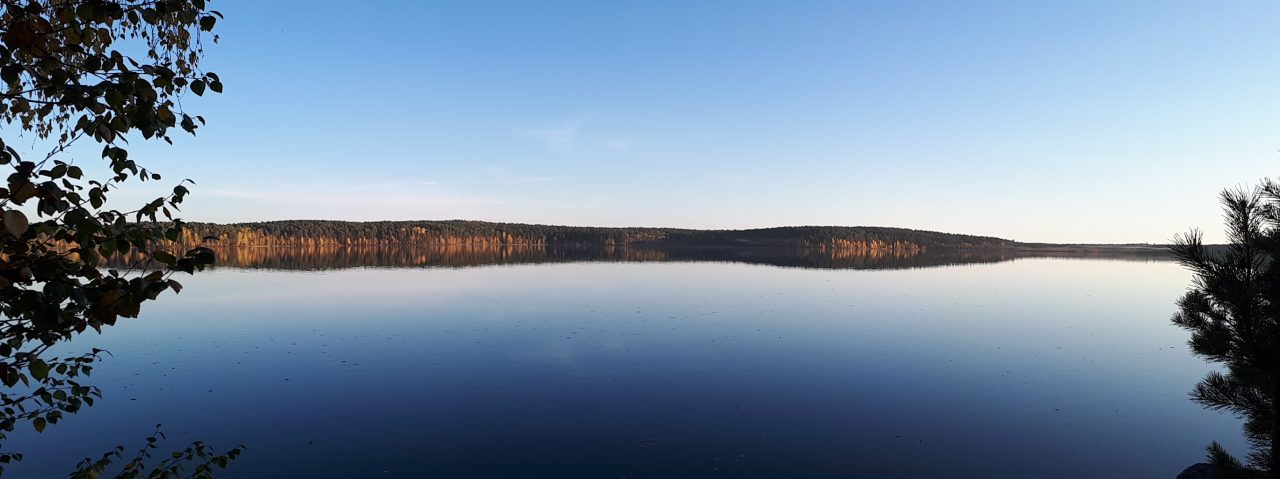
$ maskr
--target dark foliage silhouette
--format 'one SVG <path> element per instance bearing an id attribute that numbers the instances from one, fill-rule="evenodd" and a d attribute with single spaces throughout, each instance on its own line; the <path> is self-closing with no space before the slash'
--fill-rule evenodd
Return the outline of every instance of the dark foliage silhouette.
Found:
<path id="1" fill-rule="evenodd" d="M 1200 232 L 1194 231 L 1176 238 L 1172 250 L 1182 264 L 1195 274 L 1192 286 L 1179 302 L 1179 311 L 1172 319 L 1175 324 L 1191 332 L 1190 347 L 1194 353 L 1222 366 L 1222 370 L 1210 372 L 1192 391 L 1192 399 L 1210 409 L 1227 411 L 1243 419 L 1245 436 L 1251 447 L 1247 462 L 1252 471 L 1215 442 L 1209 446 L 1209 459 L 1224 477 L 1258 477 L 1259 471 L 1267 477 L 1280 477 L 1280 458 L 1274 444 L 1280 430 L 1277 422 L 1280 392 L 1280 273 L 1276 259 L 1280 251 L 1280 185 L 1270 182 L 1259 188 L 1230 190 L 1222 192 L 1229 246 L 1216 254 L 1205 249 Z"/>
<path id="2" fill-rule="evenodd" d="M 87 330 L 112 325 L 121 317 L 137 317 L 142 304 L 166 291 L 182 289 L 171 275 L 198 271 L 213 262 L 213 251 L 199 246 L 180 253 L 162 248 L 163 243 L 180 238 L 184 225 L 172 215 L 189 191 L 184 185 L 131 211 L 108 206 L 107 197 L 127 182 L 162 179 L 129 157 L 129 142 L 170 140 L 172 131 L 196 132 L 204 118 L 184 112 L 181 100 L 186 93 L 222 92 L 219 76 L 200 68 L 204 45 L 222 14 L 208 9 L 205 0 L 0 0 L 0 122 L 5 126 L 0 141 L 0 165 L 10 171 L 0 193 L 0 384 L 0 443 L 21 424 L 40 431 L 93 404 L 100 390 L 84 383 L 101 351 L 70 357 L 53 357 L 49 348 Z M 201 443 L 148 466 L 150 453 L 156 446 L 154 437 L 139 454 L 126 462 L 121 449 L 79 464 L 71 477 L 102 477 L 114 461 L 120 463 L 115 477 L 205 477 L 239 452 L 217 454 Z M 102 270 L 99 258 L 132 249 L 164 269 Z M 98 179 L 70 159 L 75 145 L 100 151 L 106 167 Z M 26 159 L 15 146 L 20 139 L 41 149 L 38 156 Z M 0 466 L 22 459 L 20 451 L 0 451 Z"/>

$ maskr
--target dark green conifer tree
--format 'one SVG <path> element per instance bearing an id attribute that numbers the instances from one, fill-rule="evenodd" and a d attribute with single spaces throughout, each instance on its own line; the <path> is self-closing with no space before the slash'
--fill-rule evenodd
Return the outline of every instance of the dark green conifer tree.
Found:
<path id="1" fill-rule="evenodd" d="M 1244 420 L 1244 434 L 1251 448 L 1247 461 L 1251 471 L 1216 442 L 1209 446 L 1209 459 L 1218 467 L 1219 477 L 1258 477 L 1260 472 L 1267 477 L 1280 477 L 1280 457 L 1274 443 L 1280 429 L 1277 399 L 1280 395 L 1280 273 L 1277 261 L 1280 254 L 1280 185 L 1269 182 L 1258 188 L 1229 190 L 1222 193 L 1229 244 L 1221 251 L 1204 247 L 1199 230 L 1177 237 L 1171 249 L 1181 263 L 1195 274 L 1192 286 L 1179 302 L 1179 310 L 1172 319 L 1175 324 L 1191 332 L 1190 347 L 1195 354 L 1221 365 L 1221 369 L 1209 373 L 1191 392 L 1192 399 L 1207 408 L 1229 412 Z"/>

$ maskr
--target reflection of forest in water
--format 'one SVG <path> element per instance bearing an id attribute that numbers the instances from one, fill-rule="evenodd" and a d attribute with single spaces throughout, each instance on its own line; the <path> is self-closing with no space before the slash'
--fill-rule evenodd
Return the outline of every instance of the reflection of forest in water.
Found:
<path id="1" fill-rule="evenodd" d="M 1052 257 L 1127 260 L 1166 260 L 1166 256 L 1154 250 L 1080 251 L 1001 249 L 962 249 L 922 251 L 851 249 L 808 249 L 761 247 L 665 247 L 643 246 L 615 247 L 539 246 L 422 245 L 357 247 L 328 246 L 310 247 L 241 247 L 215 248 L 218 267 L 258 269 L 313 270 L 356 268 L 447 267 L 452 268 L 540 263 L 596 262 L 728 262 L 817 269 L 899 269 L 1010 261 L 1021 258 Z M 125 266 L 130 258 L 117 258 L 111 262 L 113 267 Z"/>

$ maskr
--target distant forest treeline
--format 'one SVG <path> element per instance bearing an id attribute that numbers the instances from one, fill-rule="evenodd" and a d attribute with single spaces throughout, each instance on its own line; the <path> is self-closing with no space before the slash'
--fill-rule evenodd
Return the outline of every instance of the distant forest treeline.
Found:
<path id="1" fill-rule="evenodd" d="M 637 246 L 631 247 L 489 246 L 412 245 L 361 247 L 333 246 L 264 248 L 260 247 L 218 248 L 216 267 L 295 270 L 320 270 L 354 268 L 460 268 L 528 264 L 592 262 L 648 263 L 653 262 L 721 262 L 817 269 L 902 269 L 1010 261 L 1022 258 L 1049 257 L 1127 260 L 1160 260 L 1166 257 L 1137 254 L 1093 254 L 1085 252 L 1041 252 L 1011 249 L 960 249 L 917 251 L 829 249 L 825 250 L 758 247 L 739 248 L 729 247 Z M 114 255 L 104 266 L 124 269 L 147 259 L 143 254 Z"/>
<path id="2" fill-rule="evenodd" d="M 190 246 L 198 244 L 206 237 L 213 238 L 215 246 L 329 246 L 436 245 L 492 246 L 501 245 L 615 246 L 638 245 L 709 246 L 761 246 L 833 249 L 911 251 L 958 248 L 1001 248 L 1018 247 L 1018 243 L 1000 238 L 883 227 L 799 226 L 741 230 L 701 230 L 666 228 L 615 228 L 539 225 L 456 220 L 440 221 L 393 221 L 359 222 L 317 220 L 292 220 L 233 224 L 190 223 L 181 243 Z"/>

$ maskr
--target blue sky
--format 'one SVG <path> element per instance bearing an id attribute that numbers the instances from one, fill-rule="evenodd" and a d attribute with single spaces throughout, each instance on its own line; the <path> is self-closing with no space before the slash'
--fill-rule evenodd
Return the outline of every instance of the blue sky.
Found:
<path id="1" fill-rule="evenodd" d="M 1027 241 L 1096 242 L 1161 242 L 1195 225 L 1206 229 L 1211 240 L 1221 239 L 1216 192 L 1280 173 L 1280 4 L 1259 1 L 865 2 L 686 2 L 280 1 L 216 0 L 222 44 L 211 47 L 205 65 L 223 77 L 226 93 L 185 103 L 210 121 L 197 138 L 180 138 L 173 148 L 135 144 L 133 157 L 176 180 L 186 176 L 199 182 L 184 211 L 186 219 L 224 222 L 277 219 L 468 219 L 577 225 L 736 228 L 807 224 L 895 226 L 992 235 Z M 117 198 L 142 198 L 154 190 L 143 186 Z"/>

